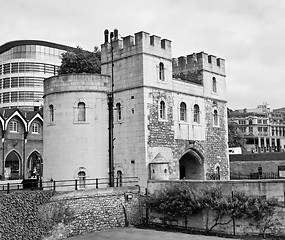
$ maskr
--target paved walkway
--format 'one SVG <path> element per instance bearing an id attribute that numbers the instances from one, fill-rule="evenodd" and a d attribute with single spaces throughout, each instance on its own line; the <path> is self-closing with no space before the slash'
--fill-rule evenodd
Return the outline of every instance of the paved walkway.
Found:
<path id="1" fill-rule="evenodd" d="M 116 228 L 118 229 L 113 229 L 105 231 L 96 232 L 88 234 L 76 236 L 67 239 L 70 240 L 124 240 L 229 240 L 229 238 L 225 238 L 210 236 L 205 236 L 188 234 L 169 232 L 142 229 L 130 228 Z"/>

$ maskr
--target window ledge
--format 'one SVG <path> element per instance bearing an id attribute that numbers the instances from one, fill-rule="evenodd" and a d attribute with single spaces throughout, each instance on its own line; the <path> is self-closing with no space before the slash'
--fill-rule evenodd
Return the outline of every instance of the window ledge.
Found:
<path id="1" fill-rule="evenodd" d="M 166 85 L 167 84 L 165 80 L 159 80 L 158 78 L 157 82 L 161 84 L 165 84 Z"/>
<path id="2" fill-rule="evenodd" d="M 163 119 L 159 118 L 158 121 L 161 122 L 168 122 L 168 120 L 167 119 Z"/>
<path id="3" fill-rule="evenodd" d="M 118 121 L 115 121 L 114 124 L 121 124 L 125 122 L 122 120 Z"/>
<path id="4" fill-rule="evenodd" d="M 89 124 L 89 122 L 83 121 L 75 121 L 77 122 L 73 122 L 73 124 Z"/>
<path id="5" fill-rule="evenodd" d="M 57 124 L 54 122 L 50 123 L 47 123 L 47 126 L 53 126 Z"/>
<path id="6" fill-rule="evenodd" d="M 179 121 L 178 123 L 182 125 L 189 125 L 189 122 L 185 121 Z"/>

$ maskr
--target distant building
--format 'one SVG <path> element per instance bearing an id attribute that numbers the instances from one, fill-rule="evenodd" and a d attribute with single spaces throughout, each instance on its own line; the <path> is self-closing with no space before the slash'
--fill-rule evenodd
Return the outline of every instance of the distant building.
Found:
<path id="1" fill-rule="evenodd" d="M 102 75 L 90 74 L 75 74 L 50 77 L 44 81 L 44 179 L 65 179 L 86 177 L 90 178 L 107 177 L 111 174 L 120 177 L 138 176 L 142 185 L 151 179 L 210 179 L 214 176 L 218 179 L 229 179 L 229 164 L 228 153 L 225 60 L 202 52 L 172 60 L 171 41 L 143 32 L 138 32 L 133 36 L 129 36 L 119 39 L 117 31 L 112 41 L 113 53 L 107 32 L 104 43 L 101 47 L 101 69 Z M 114 136 L 112 140 L 114 144 L 114 165 L 109 167 L 108 149 L 109 145 L 108 128 L 109 112 L 108 114 L 109 95 L 112 90 L 112 65 L 113 63 L 114 91 Z"/>
<path id="2" fill-rule="evenodd" d="M 57 71 L 61 63 L 61 54 L 66 51 L 72 49 L 71 47 L 49 42 L 36 40 L 20 40 L 6 43 L 0 46 L 0 108 L 15 108 L 29 110 L 29 111 L 38 110 L 43 104 L 43 82 L 45 78 L 53 76 L 57 74 Z"/>
<path id="3" fill-rule="evenodd" d="M 43 120 L 41 112 L 35 111 L 25 111 L 17 109 L 0 109 L 0 115 L 1 129 L 0 127 L 1 139 L 0 164 L 0 172 L 1 180 L 11 180 L 29 178 L 34 175 L 39 177 L 42 173 L 43 135 Z"/>
<path id="4" fill-rule="evenodd" d="M 228 119 L 238 124 L 239 128 L 243 134 L 246 139 L 246 144 L 245 146 L 246 152 L 258 153 L 263 152 L 279 152 L 284 151 L 285 147 L 285 113 L 284 108 L 278 109 L 271 111 L 268 104 L 260 105 L 253 109 L 242 109 L 233 111 L 229 114 Z"/>

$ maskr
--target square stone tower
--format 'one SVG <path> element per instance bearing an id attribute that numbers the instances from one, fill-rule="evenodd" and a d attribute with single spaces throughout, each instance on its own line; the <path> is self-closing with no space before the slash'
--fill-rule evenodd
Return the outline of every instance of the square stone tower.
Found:
<path id="1" fill-rule="evenodd" d="M 211 178 L 228 179 L 229 173 L 227 142 L 227 133 L 225 87 L 224 60 L 202 53 L 186 58 L 172 59 L 171 48 L 171 41 L 143 32 L 138 32 L 133 36 L 129 36 L 119 39 L 117 30 L 115 30 L 111 43 L 105 35 L 105 42 L 101 47 L 101 74 L 113 75 L 114 113 L 114 169 L 115 175 L 122 175 L 123 177 L 136 176 L 140 177 L 140 185 L 145 186 L 148 179 L 177 179 L 181 178 L 192 179 L 204 179 Z"/>

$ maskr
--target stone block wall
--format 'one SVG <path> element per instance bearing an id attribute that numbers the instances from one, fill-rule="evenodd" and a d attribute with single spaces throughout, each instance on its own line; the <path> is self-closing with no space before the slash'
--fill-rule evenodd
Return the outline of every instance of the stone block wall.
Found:
<path id="1" fill-rule="evenodd" d="M 229 168 L 227 144 L 227 130 L 226 103 L 222 101 L 213 101 L 209 99 L 205 99 L 196 97 L 191 97 L 181 94 L 179 95 L 169 91 L 157 90 L 151 90 L 152 102 L 148 102 L 148 117 L 147 121 L 148 132 L 147 136 L 148 152 L 148 157 L 150 158 L 155 156 L 158 151 L 169 163 L 169 171 L 171 179 L 179 178 L 179 161 L 190 148 L 195 150 L 200 153 L 203 159 L 203 168 L 202 179 L 207 179 L 208 175 L 214 174 L 218 166 L 220 170 L 220 178 L 224 180 L 229 179 Z M 201 109 L 200 119 L 200 124 L 193 123 L 193 115 L 192 106 L 198 102 Z M 187 106 L 187 121 L 181 122 L 179 115 L 179 105 L 181 101 L 185 102 Z M 166 104 L 166 119 L 159 119 L 159 104 L 162 99 Z M 213 109 L 217 109 L 218 113 L 218 124 L 214 127 L 213 120 Z M 179 130 L 186 125 L 186 129 Z"/>
<path id="2" fill-rule="evenodd" d="M 61 193 L 54 196 L 48 204 L 52 204 L 58 202 L 63 202 L 73 213 L 73 220 L 61 228 L 62 234 L 67 237 L 83 234 L 95 231 L 99 231 L 113 228 L 126 226 L 126 222 L 131 225 L 140 223 L 140 188 L 136 186 L 134 187 L 99 189 L 91 191 L 80 191 Z"/>

